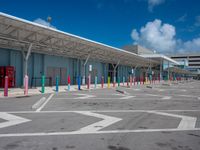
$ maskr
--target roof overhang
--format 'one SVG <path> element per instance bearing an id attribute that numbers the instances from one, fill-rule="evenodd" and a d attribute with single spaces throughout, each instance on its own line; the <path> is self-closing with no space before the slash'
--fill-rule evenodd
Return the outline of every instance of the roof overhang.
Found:
<path id="1" fill-rule="evenodd" d="M 157 61 L 163 60 L 168 61 L 176 65 L 180 65 L 179 62 L 178 62 L 174 60 L 169 57 L 166 56 L 162 54 L 142 54 L 144 55 L 139 55 L 145 58 L 149 58 Z"/>
<path id="2" fill-rule="evenodd" d="M 168 71 L 169 68 L 170 73 L 171 72 L 183 74 L 193 74 L 193 73 L 187 70 L 176 67 L 170 67 L 168 68 L 166 68 L 165 71 Z"/>
<path id="3" fill-rule="evenodd" d="M 136 54 L 117 48 L 97 42 L 84 38 L 68 33 L 49 27 L 45 26 L 29 21 L 5 14 L 0 12 L 0 47 L 3 48 L 19 50 L 27 50 L 28 45 L 31 43 L 33 44 L 32 51 L 37 53 L 41 53 L 60 56 L 67 57 L 82 59 L 87 59 L 88 55 L 90 55 L 90 60 L 97 60 L 101 62 L 110 63 L 114 64 L 119 62 L 121 65 L 125 65 L 133 67 L 136 66 L 148 66 L 150 62 L 152 65 L 157 64 L 157 62 L 148 60 Z"/>

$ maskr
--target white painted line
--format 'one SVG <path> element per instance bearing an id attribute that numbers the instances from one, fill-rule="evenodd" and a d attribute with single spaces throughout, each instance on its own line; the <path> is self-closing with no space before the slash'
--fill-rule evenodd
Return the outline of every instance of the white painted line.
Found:
<path id="1" fill-rule="evenodd" d="M 179 91 L 186 92 L 186 91 L 187 90 L 183 89 Z"/>
<path id="2" fill-rule="evenodd" d="M 126 96 L 119 98 L 120 99 L 129 99 L 134 97 L 136 96 Z"/>
<path id="3" fill-rule="evenodd" d="M 40 112 L 51 99 L 54 95 L 53 92 L 47 99 L 36 111 L 36 112 Z"/>
<path id="4" fill-rule="evenodd" d="M 172 98 L 171 96 L 165 96 L 160 99 L 167 100 L 168 100 Z"/>
<path id="5" fill-rule="evenodd" d="M 132 89 L 135 91 L 140 91 L 142 89 Z"/>
<path id="6" fill-rule="evenodd" d="M 176 96 L 186 97 L 190 97 L 188 98 L 192 97 L 196 97 L 198 96 L 188 95 L 178 95 Z"/>
<path id="7" fill-rule="evenodd" d="M 14 115 L 3 112 L 0 112 L 0 118 L 1 118 L 3 119 L 8 121 L 2 122 L 0 124 L 0 128 L 3 128 L 19 124 L 24 123 L 30 121 L 31 121 L 31 120 L 24 118 Z"/>
<path id="8" fill-rule="evenodd" d="M 84 94 L 76 94 L 83 97 L 79 97 L 73 99 L 86 99 L 96 97 L 94 95 Z"/>
<path id="9" fill-rule="evenodd" d="M 97 112 L 125 112 L 123 113 L 128 112 L 149 112 L 153 111 L 166 112 L 200 112 L 200 110 L 81 110 L 82 112 L 86 111 L 95 112 L 99 113 Z M 71 110 L 67 111 L 42 111 L 38 112 L 32 111 L 11 111 L 6 113 L 11 113 L 18 114 L 18 113 L 22 114 L 37 113 L 73 113 L 81 111 L 79 110 Z"/>
<path id="10" fill-rule="evenodd" d="M 159 97 L 161 95 L 150 94 L 146 94 L 144 95 L 151 96 Z"/>
<path id="11" fill-rule="evenodd" d="M 158 89 L 159 92 L 166 91 L 163 89 Z"/>
<path id="12" fill-rule="evenodd" d="M 66 132 L 48 132 L 32 133 L 16 133 L 4 134 L 0 134 L 0 137 L 25 137 L 42 136 L 50 136 L 67 135 L 79 135 L 96 134 L 112 134 L 116 133 L 120 134 L 125 133 L 143 133 L 160 132 L 172 132 L 189 131 L 200 131 L 200 128 L 188 129 L 171 128 L 169 129 L 150 129 L 134 130 L 116 130 L 104 131 L 100 131 L 86 132 L 88 133 L 78 131 Z"/>
<path id="13" fill-rule="evenodd" d="M 103 119 L 103 120 L 92 124 L 82 128 L 78 130 L 78 132 L 82 132 L 86 133 L 90 132 L 94 132 L 102 129 L 113 124 L 122 120 L 121 118 L 113 117 L 101 114 L 94 113 L 89 111 L 77 111 L 76 113 L 82 114 L 85 115 L 99 118 Z"/>
<path id="14" fill-rule="evenodd" d="M 159 114 L 160 115 L 169 116 L 173 117 L 180 118 L 182 119 L 180 123 L 179 124 L 178 129 L 194 129 L 195 127 L 197 118 L 195 117 L 186 116 L 182 115 L 172 114 L 163 112 L 153 111 L 149 111 L 149 113 Z"/>
<path id="15" fill-rule="evenodd" d="M 46 99 L 47 98 L 43 97 L 39 100 L 34 104 L 33 104 L 31 108 L 33 109 L 37 109 L 38 107 L 42 105 L 42 104 Z"/>

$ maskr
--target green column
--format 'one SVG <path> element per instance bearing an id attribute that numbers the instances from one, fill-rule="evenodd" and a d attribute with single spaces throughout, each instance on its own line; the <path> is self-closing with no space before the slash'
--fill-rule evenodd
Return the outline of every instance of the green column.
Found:
<path id="1" fill-rule="evenodd" d="M 118 77 L 118 86 L 120 86 L 120 77 Z"/>

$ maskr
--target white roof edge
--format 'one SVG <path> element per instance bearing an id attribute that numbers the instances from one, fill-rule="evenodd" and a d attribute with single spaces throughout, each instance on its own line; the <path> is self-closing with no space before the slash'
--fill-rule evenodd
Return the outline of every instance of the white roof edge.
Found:
<path id="1" fill-rule="evenodd" d="M 117 50 L 119 50 L 119 51 L 134 55 L 140 57 L 141 57 L 140 55 L 127 51 L 123 49 L 118 48 L 105 44 L 91 40 L 83 37 L 79 36 L 66 32 L 50 27 L 46 26 L 30 21 L 28 21 L 28 20 L 17 17 L 1 12 L 0 11 L 0 15 L 6 17 L 10 18 L 14 20 L 16 20 L 27 23 L 33 25 L 44 28 L 50 30 L 64 34 L 70 36 L 77 38 L 93 43 L 103 46 Z"/>
<path id="2" fill-rule="evenodd" d="M 172 59 L 171 58 L 166 56 L 162 54 L 142 54 L 144 55 L 139 55 L 145 58 L 160 58 L 171 62 L 177 65 L 180 65 L 180 63 Z"/>

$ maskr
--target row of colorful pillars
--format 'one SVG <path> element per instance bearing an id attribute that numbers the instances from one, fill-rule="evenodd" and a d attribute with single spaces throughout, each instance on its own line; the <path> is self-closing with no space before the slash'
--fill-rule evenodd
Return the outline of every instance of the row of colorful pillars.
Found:
<path id="1" fill-rule="evenodd" d="M 131 75 L 128 76 L 126 82 L 125 80 L 125 76 L 122 77 L 122 85 L 125 86 L 125 82 L 127 83 L 127 86 L 132 86 L 133 84 L 135 85 L 148 84 L 149 81 L 151 85 L 157 81 L 161 82 L 160 81 L 160 74 L 157 74 L 157 77 L 154 73 L 153 77 L 151 74 L 148 76 L 141 76 L 141 75 L 140 71 L 139 74 L 140 76 L 134 77 Z M 170 77 L 169 75 L 170 79 L 168 80 L 179 81 L 183 79 L 181 78 L 186 77 L 180 74 L 177 74 L 173 73 Z M 28 77 L 29 76 L 25 75 L 24 80 L 24 95 L 28 96 Z M 4 96 L 8 96 L 8 78 L 6 75 L 5 79 L 4 94 Z M 42 85 L 41 89 L 41 93 L 45 93 L 45 77 L 43 74 L 41 81 L 41 85 Z M 59 76 L 56 76 L 56 86 L 55 91 L 58 92 L 59 92 Z M 78 90 L 81 90 L 81 76 L 78 76 L 77 80 L 78 86 Z M 91 75 L 88 76 L 87 84 L 87 88 L 90 89 L 91 79 Z M 69 75 L 68 78 L 67 83 L 68 91 L 70 91 L 71 80 Z M 107 87 L 110 88 L 111 86 L 111 81 L 109 76 L 108 75 L 107 82 Z M 97 88 L 98 78 L 99 77 L 95 76 L 94 87 Z M 104 88 L 104 78 L 102 75 L 101 80 L 101 88 Z M 120 86 L 121 81 L 119 76 L 117 79 L 117 86 Z M 114 87 L 116 87 L 116 77 L 114 77 L 113 86 Z"/>

